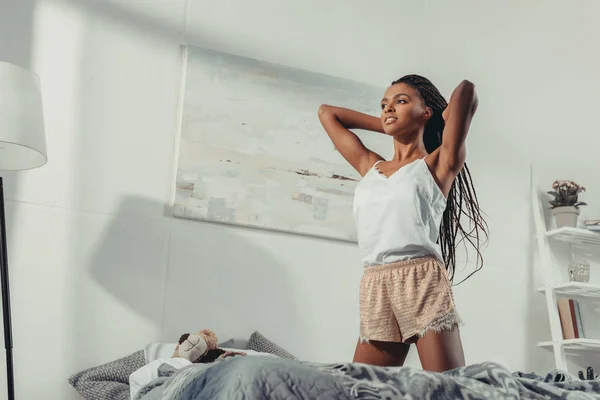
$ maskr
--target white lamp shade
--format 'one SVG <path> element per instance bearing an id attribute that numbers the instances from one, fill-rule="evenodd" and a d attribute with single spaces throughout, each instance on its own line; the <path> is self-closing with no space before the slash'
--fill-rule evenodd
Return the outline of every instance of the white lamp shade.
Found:
<path id="1" fill-rule="evenodd" d="M 42 103 L 39 79 L 36 75 L 27 70 L 9 63 L 0 62 L 0 170 L 25 170 L 39 167 L 47 163 L 47 154 Z"/>

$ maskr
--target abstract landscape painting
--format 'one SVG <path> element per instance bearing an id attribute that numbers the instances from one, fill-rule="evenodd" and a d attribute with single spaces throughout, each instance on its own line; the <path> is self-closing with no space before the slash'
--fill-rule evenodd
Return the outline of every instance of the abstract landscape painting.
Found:
<path id="1" fill-rule="evenodd" d="M 188 47 L 175 193 L 173 207 L 175 216 L 351 241 L 357 241 L 352 211 L 353 194 L 360 177 L 337 151 L 319 123 L 317 111 L 320 104 L 327 103 L 351 108 L 375 115 L 384 89 L 356 82 L 199 48 Z M 391 138 L 375 133 L 357 132 L 366 145 L 380 152 L 390 151 Z"/>

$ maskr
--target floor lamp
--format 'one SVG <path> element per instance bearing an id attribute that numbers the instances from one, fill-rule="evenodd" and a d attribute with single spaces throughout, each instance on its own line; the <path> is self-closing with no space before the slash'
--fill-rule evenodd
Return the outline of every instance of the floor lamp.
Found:
<path id="1" fill-rule="evenodd" d="M 32 169 L 44 165 L 47 160 L 43 112 L 39 80 L 37 76 L 22 68 L 8 63 L 0 62 L 0 171 L 11 171 Z M 7 391 L 9 400 L 14 400 L 14 382 L 12 333 L 8 265 L 3 179 L 0 176 L 0 278 L 2 302 L 2 311 L 6 357 Z"/>

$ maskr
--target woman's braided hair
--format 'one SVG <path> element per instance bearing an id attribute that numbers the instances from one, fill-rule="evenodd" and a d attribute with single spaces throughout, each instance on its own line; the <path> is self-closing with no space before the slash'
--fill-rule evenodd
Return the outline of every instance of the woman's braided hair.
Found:
<path id="1" fill-rule="evenodd" d="M 469 169 L 465 163 L 462 169 L 453 182 L 448 197 L 439 232 L 438 243 L 441 248 L 443 258 L 451 281 L 453 281 L 456 264 L 456 246 L 464 240 L 468 242 L 476 249 L 477 255 L 476 269 L 460 282 L 461 283 L 483 267 L 483 257 L 479 246 L 488 239 L 487 222 L 483 219 Z M 445 124 L 442 113 L 448 104 L 439 91 L 430 80 L 418 75 L 406 75 L 391 84 L 405 83 L 418 91 L 426 106 L 433 110 L 433 114 L 426 124 L 423 138 L 426 151 L 430 154 L 441 145 L 443 132 Z M 460 222 L 463 215 L 469 219 L 469 230 L 465 229 Z M 457 243 L 456 239 L 459 233 L 461 237 Z"/>

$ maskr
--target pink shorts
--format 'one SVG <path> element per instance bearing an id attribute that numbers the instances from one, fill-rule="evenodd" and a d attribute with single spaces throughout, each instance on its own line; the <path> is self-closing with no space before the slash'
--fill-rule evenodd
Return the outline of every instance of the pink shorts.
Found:
<path id="1" fill-rule="evenodd" d="M 450 282 L 445 268 L 441 261 L 433 257 L 427 257 L 378 266 L 366 267 L 361 283 L 360 296 L 360 334 L 363 341 L 403 342 L 409 343 L 431 331 L 453 330 L 461 321 L 456 309 Z"/>

